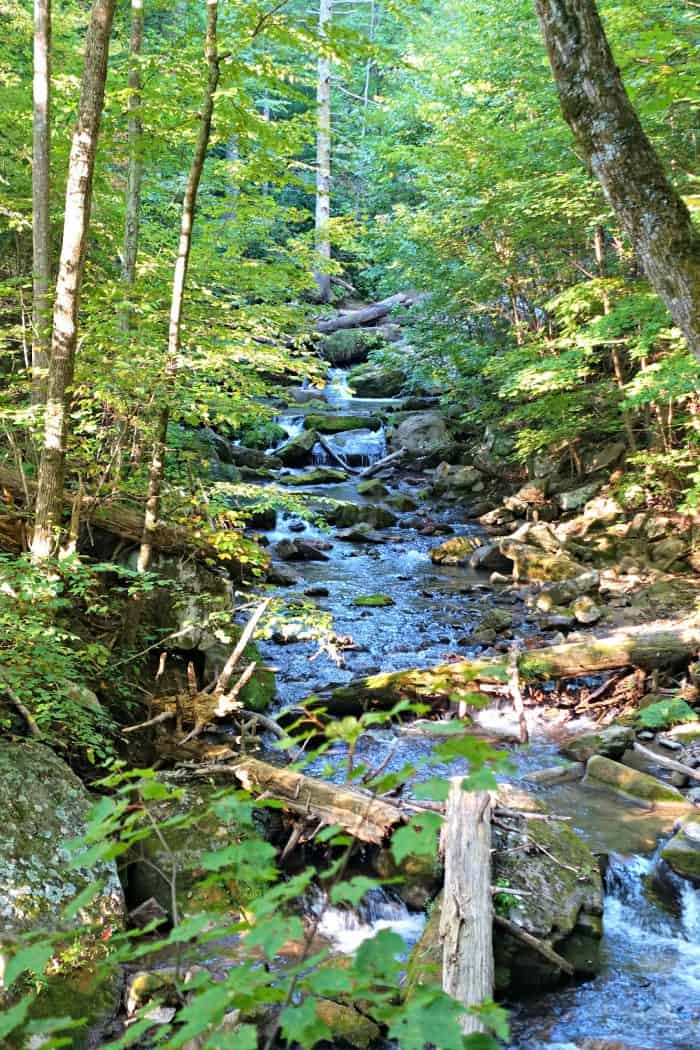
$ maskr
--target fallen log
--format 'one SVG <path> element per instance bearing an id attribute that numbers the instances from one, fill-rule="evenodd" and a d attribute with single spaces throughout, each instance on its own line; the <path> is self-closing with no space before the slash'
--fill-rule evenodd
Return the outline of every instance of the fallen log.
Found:
<path id="1" fill-rule="evenodd" d="M 440 922 L 440 938 L 442 942 L 442 989 L 468 1009 L 476 1007 L 493 998 L 494 978 L 494 964 L 492 935 L 491 852 L 491 798 L 488 792 L 470 792 L 462 789 L 462 777 L 454 777 L 452 781 L 447 803 L 446 821 L 443 827 L 443 842 L 445 858 L 445 883 Z M 466 1012 L 461 1019 L 462 1031 L 466 1034 L 486 1031 L 478 1015 Z"/>
<path id="2" fill-rule="evenodd" d="M 111 502 L 102 502 L 90 497 L 84 497 L 81 506 L 83 523 L 106 531 L 126 541 L 138 544 L 142 538 L 144 513 L 140 508 L 130 507 L 123 503 Z M 188 554 L 211 561 L 221 562 L 226 560 L 212 543 L 198 534 L 195 529 L 159 521 L 155 527 L 152 538 L 153 546 L 163 553 Z M 0 487 L 21 503 L 25 501 L 24 487 L 20 474 L 4 465 L 0 465 Z M 12 516 L 21 519 L 30 514 L 30 509 L 12 506 Z M 26 480 L 29 497 L 34 500 L 36 493 L 36 483 Z M 64 504 L 72 507 L 75 494 L 64 491 Z M 0 538 L 4 535 L 7 529 L 3 528 Z"/>
<path id="3" fill-rule="evenodd" d="M 379 845 L 388 838 L 392 830 L 407 821 L 411 811 L 404 811 L 396 805 L 376 798 L 371 793 L 352 787 L 328 783 L 284 767 L 279 767 L 255 758 L 245 757 L 226 764 L 212 764 L 184 769 L 181 776 L 232 779 L 254 796 L 274 799 L 282 803 L 283 808 L 321 826 L 338 826 L 360 841 Z M 178 779 L 179 770 L 168 775 L 170 779 Z"/>
<path id="4" fill-rule="evenodd" d="M 635 741 L 632 749 L 654 763 L 668 769 L 685 775 L 690 779 L 700 781 L 700 770 L 696 769 L 674 760 L 664 755 L 650 749 Z"/>
<path id="5" fill-rule="evenodd" d="M 374 476 L 386 467 L 402 459 L 406 454 L 406 448 L 400 448 L 360 471 L 360 478 L 367 479 Z"/>
<path id="6" fill-rule="evenodd" d="M 417 301 L 417 296 L 407 293 L 398 293 L 385 299 L 355 310 L 342 311 L 336 317 L 317 320 L 314 325 L 315 331 L 323 335 L 327 335 L 340 330 L 352 328 L 372 323 L 390 314 L 396 306 L 411 305 Z"/>
<path id="7" fill-rule="evenodd" d="M 541 678 L 568 678 L 631 666 L 647 669 L 677 666 L 691 658 L 700 647 L 700 625 L 693 620 L 659 622 L 653 626 L 645 625 L 620 629 L 606 636 L 523 651 L 516 664 L 522 685 Z M 331 715 L 353 714 L 368 708 L 385 708 L 403 700 L 419 703 L 478 702 L 477 692 L 481 683 L 501 685 L 506 693 L 509 679 L 508 659 L 496 658 L 462 660 L 427 668 L 383 673 L 352 681 L 346 685 L 321 692 L 305 701 L 319 701 Z"/>

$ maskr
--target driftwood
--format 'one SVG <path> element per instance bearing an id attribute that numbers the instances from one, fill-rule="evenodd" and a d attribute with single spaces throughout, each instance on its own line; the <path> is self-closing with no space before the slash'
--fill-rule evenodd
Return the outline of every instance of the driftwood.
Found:
<path id="1" fill-rule="evenodd" d="M 494 967 L 492 933 L 491 854 L 491 798 L 488 792 L 470 792 L 462 789 L 462 777 L 454 777 L 452 781 L 447 803 L 447 817 L 442 831 L 445 859 L 445 886 L 440 921 L 440 934 L 443 952 L 442 981 L 443 990 L 467 1008 L 476 1007 L 493 997 Z M 477 1014 L 465 1013 L 460 1024 L 465 1034 L 486 1031 Z"/>
<path id="2" fill-rule="evenodd" d="M 630 666 L 647 669 L 676 666 L 692 657 L 700 647 L 700 626 L 693 620 L 660 622 L 656 624 L 621 629 L 603 637 L 523 651 L 517 665 L 521 685 L 542 678 L 567 678 Z M 367 708 L 392 706 L 401 699 L 432 704 L 469 698 L 483 684 L 501 685 L 505 694 L 510 678 L 507 657 L 456 661 L 428 668 L 378 674 L 317 694 L 315 698 L 333 715 L 352 714 Z"/>
<path id="3" fill-rule="evenodd" d="M 635 741 L 632 749 L 656 764 L 687 776 L 688 778 L 700 781 L 700 771 L 649 749 Z"/>
<path id="4" fill-rule="evenodd" d="M 399 293 L 385 299 L 356 310 L 342 311 L 335 317 L 316 321 L 314 327 L 316 332 L 325 335 L 344 329 L 348 329 L 372 323 L 390 314 L 396 306 L 411 305 L 416 301 L 416 296 L 406 293 Z"/>
<path id="5" fill-rule="evenodd" d="M 140 509 L 116 502 L 104 502 L 85 496 L 81 503 L 83 521 L 129 542 L 140 543 L 143 532 L 144 512 Z M 184 553 L 217 561 L 222 558 L 214 545 L 207 542 L 188 528 L 159 521 L 154 528 L 152 540 L 154 547 L 163 552 L 180 554 Z M 25 497 L 23 483 L 19 473 L 0 464 L 0 485 L 10 496 L 24 503 Z M 73 508 L 75 493 L 64 492 L 64 504 Z M 30 499 L 35 500 L 36 484 L 28 480 L 26 483 Z M 20 511 L 14 506 L 9 513 L 19 518 L 27 514 L 27 510 Z M 4 524 L 0 535 L 6 535 L 12 543 L 12 532 Z"/>
<path id="6" fill-rule="evenodd" d="M 372 477 L 388 466 L 398 461 L 404 457 L 406 453 L 406 449 L 400 448 L 360 471 L 360 477 L 364 479 Z"/>

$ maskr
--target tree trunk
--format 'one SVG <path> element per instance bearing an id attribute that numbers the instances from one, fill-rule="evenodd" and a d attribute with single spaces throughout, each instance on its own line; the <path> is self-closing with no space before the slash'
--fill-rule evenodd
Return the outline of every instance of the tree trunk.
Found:
<path id="1" fill-rule="evenodd" d="M 541 678 L 565 678 L 630 666 L 648 669 L 677 666 L 692 657 L 700 645 L 700 624 L 690 621 L 667 621 L 651 627 L 646 625 L 619 629 L 604 637 L 528 650 L 518 658 L 518 673 L 522 684 Z M 351 714 L 367 708 L 385 708 L 402 699 L 444 705 L 456 699 L 463 699 L 469 704 L 469 694 L 478 691 L 479 682 L 503 685 L 504 694 L 508 691 L 509 671 L 508 660 L 504 658 L 464 660 L 428 668 L 384 673 L 352 681 L 345 685 L 317 695 L 332 716 Z"/>
<path id="2" fill-rule="evenodd" d="M 160 512 L 161 492 L 165 469 L 169 415 L 168 398 L 180 365 L 181 329 L 185 285 L 191 248 L 197 195 L 205 160 L 211 131 L 215 93 L 218 86 L 220 71 L 217 43 L 218 0 L 207 0 L 207 20 L 205 49 L 208 71 L 204 102 L 200 118 L 199 133 L 183 199 L 180 238 L 174 272 L 168 335 L 168 354 L 165 373 L 166 389 L 163 394 L 167 401 L 160 411 L 150 466 L 146 516 L 144 520 L 144 529 L 138 561 L 139 572 L 145 572 L 150 562 L 154 534 Z"/>
<path id="3" fill-rule="evenodd" d="M 66 193 L 63 239 L 54 306 L 52 340 L 48 374 L 43 446 L 40 460 L 32 554 L 37 562 L 49 558 L 57 545 L 63 506 L 63 488 L 71 395 L 77 340 L 79 301 L 86 255 L 96 151 L 104 97 L 110 36 L 116 0 L 94 0 L 86 40 L 84 66 L 76 126 L 71 147 Z"/>
<path id="4" fill-rule="evenodd" d="M 51 0 L 34 0 L 34 64 L 33 87 L 33 159 L 32 180 L 33 202 L 33 323 L 32 346 L 32 403 L 43 403 L 46 393 L 46 374 L 48 367 L 51 338 L 51 310 L 49 294 L 51 279 L 50 226 L 50 87 L 51 65 Z"/>
<path id="5" fill-rule="evenodd" d="M 331 65 L 330 60 L 325 53 L 320 53 L 318 63 L 317 100 L 317 158 L 315 224 L 315 242 L 317 252 L 324 262 L 329 262 L 331 258 L 331 248 L 329 232 L 330 204 L 331 144 Z M 332 10 L 332 0 L 320 0 L 318 31 L 321 48 L 325 46 Z M 331 283 L 329 273 L 318 270 L 314 276 L 318 287 L 318 297 L 321 302 L 330 301 Z"/>
<path id="6" fill-rule="evenodd" d="M 359 309 L 340 312 L 336 317 L 324 319 L 315 322 L 315 330 L 319 333 L 326 335 L 344 329 L 348 329 L 372 323 L 390 314 L 396 306 L 411 305 L 416 301 L 416 297 L 408 293 L 398 293 L 385 299 Z"/>
<path id="7" fill-rule="evenodd" d="M 120 312 L 120 325 L 126 335 L 130 331 L 133 312 L 133 305 L 130 299 L 135 281 L 139 233 L 141 191 L 143 167 L 142 148 L 141 91 L 140 61 L 142 50 L 144 19 L 143 0 L 131 0 L 130 62 L 128 78 L 129 98 L 128 145 L 129 153 L 126 194 L 124 241 L 122 264 L 122 280 L 124 284 L 125 303 Z"/>
<path id="8" fill-rule="evenodd" d="M 470 792 L 462 789 L 462 777 L 454 777 L 447 802 L 447 814 L 443 832 L 445 863 L 445 886 L 440 921 L 440 934 L 443 950 L 442 985 L 445 992 L 468 1008 L 477 1006 L 493 998 L 494 980 L 491 883 L 491 800 L 488 792 Z M 486 1031 L 477 1014 L 466 1013 L 461 1020 L 464 1034 Z"/>
<path id="9" fill-rule="evenodd" d="M 644 132 L 626 92 L 606 38 L 594 0 L 534 0 L 564 116 L 572 130 L 584 160 L 601 183 L 605 195 L 616 214 L 621 227 L 630 240 L 652 286 L 664 300 L 675 324 L 681 329 L 693 354 L 700 360 L 700 235 L 693 225 L 687 207 L 666 176 L 663 165 Z"/>

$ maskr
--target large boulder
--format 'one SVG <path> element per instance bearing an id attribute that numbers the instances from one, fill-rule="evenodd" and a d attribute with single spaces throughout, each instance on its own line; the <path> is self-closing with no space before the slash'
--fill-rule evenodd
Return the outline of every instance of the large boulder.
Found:
<path id="1" fill-rule="evenodd" d="M 473 536 L 455 536 L 432 548 L 430 552 L 431 561 L 436 564 L 453 565 L 466 565 L 475 551 L 481 547 L 481 539 Z"/>
<path id="2" fill-rule="evenodd" d="M 388 398 L 397 396 L 402 392 L 407 380 L 405 372 L 396 366 L 386 367 L 373 363 L 368 363 L 354 368 L 349 374 L 349 381 L 357 398 Z"/>
<path id="3" fill-rule="evenodd" d="M 386 345 L 386 339 L 383 331 L 375 328 L 359 328 L 341 329 L 325 337 L 322 342 L 321 347 L 323 357 L 331 364 L 337 366 L 345 366 L 365 361 L 370 351 L 380 349 Z"/>
<path id="4" fill-rule="evenodd" d="M 276 457 L 286 466 L 303 466 L 312 462 L 314 447 L 317 441 L 317 433 L 312 430 L 304 430 L 278 449 L 276 451 Z"/>
<path id="5" fill-rule="evenodd" d="M 82 1049 L 114 1015 L 119 1005 L 120 981 L 119 974 L 103 975 L 97 970 L 103 959 L 105 941 L 124 924 L 125 911 L 123 894 L 114 862 L 91 862 L 75 868 L 68 867 L 72 855 L 67 842 L 85 836 L 92 800 L 79 779 L 53 751 L 39 743 L 16 744 L 0 740 L 0 809 L 3 817 L 0 829 L 0 971 L 15 937 L 29 931 L 64 932 L 54 954 L 51 977 L 43 984 L 30 1012 L 35 1017 L 71 1015 L 85 1017 L 85 1023 L 71 1034 L 72 1046 Z M 63 918 L 64 908 L 95 882 L 102 885 L 70 921 Z M 12 992 L 0 992 L 0 1010 L 11 1003 Z M 71 935 L 71 931 L 81 931 L 80 940 Z"/>
<path id="6" fill-rule="evenodd" d="M 397 515 L 387 507 L 381 504 L 377 505 L 345 502 L 336 502 L 321 509 L 321 515 L 325 521 L 338 527 L 345 528 L 363 523 L 377 529 L 389 528 L 398 522 Z"/>
<path id="7" fill-rule="evenodd" d="M 578 734 L 566 742 L 562 749 L 564 754 L 578 762 L 585 762 L 592 757 L 597 754 L 612 758 L 619 758 L 633 745 L 635 736 L 633 728 L 620 725 L 611 725 L 595 731 L 589 731 Z"/>
<path id="8" fill-rule="evenodd" d="M 540 548 L 507 537 L 500 540 L 499 548 L 502 555 L 513 563 L 513 576 L 516 581 L 527 580 L 552 581 L 568 580 L 582 575 L 587 569 L 562 551 L 553 553 L 545 551 Z"/>
<path id="9" fill-rule="evenodd" d="M 409 453 L 417 455 L 434 452 L 447 444 L 448 440 L 447 428 L 443 415 L 437 411 L 425 411 L 427 412 L 412 413 L 402 420 L 397 427 L 392 430 L 389 441 L 392 449 L 404 449 Z"/>

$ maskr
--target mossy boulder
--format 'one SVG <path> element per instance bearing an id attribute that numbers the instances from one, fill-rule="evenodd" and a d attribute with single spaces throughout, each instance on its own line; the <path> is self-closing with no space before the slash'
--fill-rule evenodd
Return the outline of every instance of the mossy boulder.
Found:
<path id="1" fill-rule="evenodd" d="M 391 606 L 396 603 L 390 596 L 383 594 L 370 594 L 372 595 L 358 596 L 353 599 L 353 605 L 357 607 L 361 607 L 378 608 Z"/>
<path id="2" fill-rule="evenodd" d="M 386 398 L 398 396 L 402 391 L 407 381 L 407 376 L 403 370 L 394 366 L 386 367 L 372 363 L 367 363 L 352 369 L 349 375 L 349 382 L 357 398 Z"/>
<path id="3" fill-rule="evenodd" d="M 686 821 L 675 835 L 661 851 L 661 857 L 680 876 L 687 878 L 700 885 L 700 819 Z"/>
<path id="4" fill-rule="evenodd" d="M 658 804 L 685 806 L 686 802 L 680 791 L 650 775 L 601 755 L 596 755 L 587 762 L 586 780 L 602 783 L 629 797 L 643 801 Z"/>
<path id="5" fill-rule="evenodd" d="M 434 452 L 446 446 L 449 440 L 447 426 L 443 415 L 436 410 L 416 413 L 411 413 L 405 418 L 392 430 L 389 443 L 392 449 L 405 449 L 409 454 L 418 455 Z"/>
<path id="6" fill-rule="evenodd" d="M 351 1006 L 325 999 L 318 998 L 313 1001 L 318 1018 L 330 1029 L 334 1046 L 340 1047 L 347 1045 L 354 1047 L 358 1050 L 366 1050 L 381 1034 L 380 1028 L 369 1018 Z"/>
<path id="7" fill-rule="evenodd" d="M 18 744 L 0 740 L 0 805 L 3 817 L 0 829 L 0 967 L 14 937 L 28 931 L 66 932 L 66 939 L 58 940 L 51 975 L 31 1006 L 31 1017 L 64 1016 L 85 1016 L 85 1023 L 73 1032 L 71 1045 L 81 1049 L 115 1013 L 119 1002 L 120 975 L 98 973 L 106 939 L 123 925 L 125 912 L 122 888 L 113 862 L 92 863 L 74 868 L 69 867 L 71 856 L 68 841 L 84 836 L 92 800 L 79 779 L 57 755 L 42 744 L 30 742 Z M 101 888 L 70 922 L 62 919 L 63 909 L 94 882 L 101 883 Z M 11 1005 L 13 993 L 0 993 L 0 1008 Z M 81 930 L 80 941 L 71 936 L 70 930 Z"/>
<path id="8" fill-rule="evenodd" d="M 314 430 L 324 434 L 333 434 L 364 429 L 377 430 L 381 429 L 382 421 L 378 416 L 332 414 L 328 413 L 306 414 L 304 422 L 304 428 Z"/>
<path id="9" fill-rule="evenodd" d="M 567 741 L 562 750 L 565 755 L 578 762 L 586 762 L 596 754 L 612 758 L 620 758 L 634 742 L 634 733 L 633 728 L 619 725 L 612 725 L 593 732 L 587 732 L 579 734 Z"/>
<path id="10" fill-rule="evenodd" d="M 370 351 L 380 349 L 386 346 L 386 340 L 383 334 L 375 329 L 352 328 L 339 330 L 325 337 L 321 345 L 321 350 L 324 358 L 331 364 L 337 366 L 343 366 L 365 361 Z"/>
<path id="11" fill-rule="evenodd" d="M 388 496 L 389 492 L 388 488 L 380 480 L 370 478 L 358 482 L 357 489 L 358 493 L 368 499 L 381 500 Z"/>
<path id="12" fill-rule="evenodd" d="M 378 529 L 387 528 L 396 524 L 398 520 L 396 514 L 387 507 L 380 504 L 368 504 L 344 502 L 335 502 L 320 509 L 321 515 L 328 523 L 342 528 L 364 523 Z"/>
<path id="13" fill-rule="evenodd" d="M 408 513 L 416 510 L 418 506 L 417 502 L 410 496 L 404 493 L 395 493 L 387 498 L 387 504 L 401 514 Z"/>
<path id="14" fill-rule="evenodd" d="M 322 466 L 318 466 L 299 474 L 283 474 L 278 477 L 277 483 L 286 486 L 309 486 L 339 483 L 347 479 L 348 475 L 343 470 Z"/>
<path id="15" fill-rule="evenodd" d="M 317 435 L 316 431 L 309 429 L 303 431 L 291 439 L 276 451 L 276 457 L 286 466 L 296 467 L 310 464 L 312 460 L 313 449 L 317 441 Z"/>
<path id="16" fill-rule="evenodd" d="M 249 449 L 264 450 L 272 448 L 287 438 L 287 431 L 277 423 L 271 420 L 267 420 L 243 429 L 240 434 L 241 444 Z"/>

